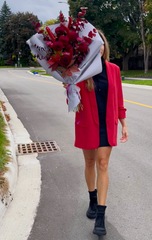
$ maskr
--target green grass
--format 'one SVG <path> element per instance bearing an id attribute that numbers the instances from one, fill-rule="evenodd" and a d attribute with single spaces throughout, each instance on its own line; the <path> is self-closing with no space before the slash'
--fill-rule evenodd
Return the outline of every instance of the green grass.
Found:
<path id="1" fill-rule="evenodd" d="M 141 85 L 147 85 L 152 86 L 152 80 L 137 80 L 139 81 L 133 80 L 135 81 L 122 81 L 122 83 L 134 84 Z"/>
<path id="2" fill-rule="evenodd" d="M 45 73 L 45 71 L 43 70 L 37 70 L 35 69 L 30 71 L 33 72 L 31 73 L 36 72 L 41 73 Z"/>
<path id="3" fill-rule="evenodd" d="M 0 174 L 3 173 L 4 173 L 8 170 L 7 165 L 10 160 L 9 152 L 6 147 L 9 145 L 9 140 L 7 139 L 6 132 L 6 124 L 3 117 L 2 113 L 0 111 Z"/>
<path id="4" fill-rule="evenodd" d="M 15 66 L 0 66 L 0 68 L 15 68 Z"/>
<path id="5" fill-rule="evenodd" d="M 152 77 L 152 70 L 149 70 L 148 73 L 145 74 L 143 70 L 130 70 L 126 71 L 121 71 L 121 76 L 128 77 Z"/>
<path id="6" fill-rule="evenodd" d="M 30 71 L 33 73 L 33 72 L 37 72 L 41 75 L 48 76 L 52 76 L 50 74 L 46 74 L 46 71 L 42 70 L 37 70 L 35 69 Z"/>

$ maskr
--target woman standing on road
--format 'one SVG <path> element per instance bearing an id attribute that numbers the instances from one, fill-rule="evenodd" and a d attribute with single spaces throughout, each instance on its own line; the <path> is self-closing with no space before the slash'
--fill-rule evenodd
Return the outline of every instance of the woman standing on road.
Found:
<path id="1" fill-rule="evenodd" d="M 106 235 L 105 222 L 106 200 L 109 182 L 108 171 L 108 165 L 112 147 L 117 145 L 117 134 L 118 118 L 122 126 L 122 136 L 120 139 L 122 143 L 126 142 L 128 139 L 128 134 L 125 120 L 126 114 L 125 115 L 126 110 L 123 103 L 123 97 L 120 73 L 119 67 L 115 64 L 109 63 L 109 48 L 108 43 L 104 35 L 101 31 L 98 31 L 104 43 L 100 50 L 102 62 L 103 71 L 92 78 L 78 83 L 77 86 L 80 87 L 81 101 L 83 108 L 78 112 L 76 112 L 75 125 L 75 147 L 81 148 L 83 151 L 85 162 L 85 177 L 89 193 L 90 200 L 89 207 L 86 214 L 88 218 L 92 219 L 96 218 L 93 233 L 99 235 Z M 97 169 L 97 182 L 96 180 L 96 176 L 95 165 Z M 62 85 L 67 89 L 67 83 Z"/>

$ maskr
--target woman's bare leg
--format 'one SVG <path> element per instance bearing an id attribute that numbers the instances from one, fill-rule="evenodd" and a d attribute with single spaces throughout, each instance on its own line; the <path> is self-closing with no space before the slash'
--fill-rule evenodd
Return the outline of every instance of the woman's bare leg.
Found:
<path id="1" fill-rule="evenodd" d="M 94 191 L 95 189 L 95 180 L 96 176 L 95 169 L 95 156 L 96 150 L 92 149 L 90 150 L 83 150 L 83 152 L 85 160 L 85 177 L 88 188 L 88 191 Z"/>
<path id="2" fill-rule="evenodd" d="M 96 157 L 97 175 L 97 183 L 98 201 L 98 205 L 104 205 L 106 204 L 106 200 L 108 188 L 109 182 L 108 169 L 108 165 L 111 152 L 112 148 L 113 147 L 99 147 L 96 152 Z"/>

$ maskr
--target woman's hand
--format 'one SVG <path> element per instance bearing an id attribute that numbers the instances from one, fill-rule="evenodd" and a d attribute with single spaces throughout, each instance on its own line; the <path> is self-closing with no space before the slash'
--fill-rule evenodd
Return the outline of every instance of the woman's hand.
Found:
<path id="1" fill-rule="evenodd" d="M 69 84 L 63 83 L 62 83 L 64 88 L 67 89 L 68 85 Z"/>
<path id="2" fill-rule="evenodd" d="M 126 124 L 125 119 L 120 119 L 120 120 L 122 127 L 122 135 L 121 139 L 120 137 L 121 143 L 125 143 L 128 139 L 129 136 Z"/>
<path id="3" fill-rule="evenodd" d="M 125 143 L 128 139 L 128 135 L 129 137 L 126 125 L 125 127 L 122 127 L 122 137 L 120 138 L 121 142 L 121 143 Z"/>

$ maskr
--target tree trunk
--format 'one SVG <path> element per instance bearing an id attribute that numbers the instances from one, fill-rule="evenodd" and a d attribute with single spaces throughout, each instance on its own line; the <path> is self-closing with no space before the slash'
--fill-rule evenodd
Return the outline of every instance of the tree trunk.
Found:
<path id="1" fill-rule="evenodd" d="M 145 52 L 144 66 L 144 70 L 146 74 L 148 71 L 149 55 L 150 51 L 150 46 L 148 45 Z"/>
<path id="2" fill-rule="evenodd" d="M 123 65 L 122 70 L 124 71 L 128 71 L 128 62 L 130 57 L 133 52 L 133 50 L 128 50 L 130 51 L 126 54 L 127 53 L 123 54 Z"/>
<path id="3" fill-rule="evenodd" d="M 146 74 L 148 71 L 148 65 L 149 55 L 150 49 L 148 44 L 147 48 L 146 45 L 145 32 L 144 27 L 143 12 L 143 1 L 139 0 L 140 17 L 141 23 L 141 33 L 143 46 L 144 54 L 144 70 Z"/>

